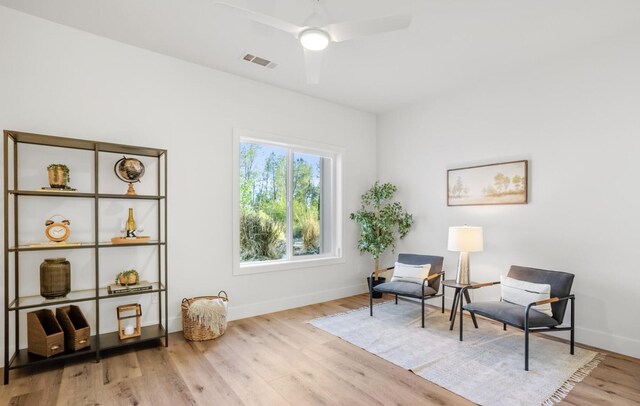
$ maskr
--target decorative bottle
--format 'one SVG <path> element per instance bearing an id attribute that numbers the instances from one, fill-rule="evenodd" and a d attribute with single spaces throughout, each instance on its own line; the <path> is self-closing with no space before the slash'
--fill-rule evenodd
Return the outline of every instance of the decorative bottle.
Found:
<path id="1" fill-rule="evenodd" d="M 135 238 L 136 224 L 136 223 L 133 216 L 133 208 L 129 208 L 129 214 L 128 219 L 126 223 L 126 237 L 129 238 Z"/>

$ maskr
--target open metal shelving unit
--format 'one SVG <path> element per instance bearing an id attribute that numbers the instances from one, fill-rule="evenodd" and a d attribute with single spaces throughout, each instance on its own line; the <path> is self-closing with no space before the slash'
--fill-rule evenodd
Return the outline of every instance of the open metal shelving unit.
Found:
<path id="1" fill-rule="evenodd" d="M 9 370 L 39 364 L 58 362 L 72 358 L 93 356 L 99 363 L 102 351 L 164 339 L 164 345 L 168 346 L 168 313 L 167 178 L 167 150 L 141 147 L 4 130 L 4 166 L 4 384 L 9 384 Z M 22 198 L 32 199 L 40 197 L 53 197 L 61 199 L 93 199 L 94 242 L 87 242 L 77 246 L 32 247 L 16 245 L 19 239 L 19 203 Z M 90 346 L 77 351 L 68 351 L 48 358 L 29 353 L 27 348 L 20 349 L 20 326 L 21 314 L 26 310 L 89 301 L 95 302 L 95 334 L 90 337 Z M 94 161 L 93 176 L 95 193 L 77 192 L 69 193 L 50 191 L 20 190 L 19 185 L 18 144 L 33 144 L 47 147 L 77 149 L 93 151 Z M 72 249 L 93 250 L 95 261 L 94 288 L 71 291 L 65 298 L 50 300 L 37 295 L 20 296 L 20 253 L 35 251 L 74 250 Z M 106 199 L 152 200 L 157 202 L 157 220 L 158 240 L 149 242 L 129 244 L 117 244 L 99 242 L 100 219 L 99 214 L 100 202 Z M 151 290 L 108 295 L 106 287 L 99 285 L 100 268 L 99 259 L 102 250 L 117 247 L 129 250 L 143 249 L 142 247 L 156 247 L 158 258 L 157 281 L 152 282 Z M 101 152 L 157 158 L 157 195 L 124 195 L 99 193 L 99 161 Z M 121 297 L 147 294 L 158 294 L 158 319 L 156 324 L 144 326 L 140 336 L 121 340 L 117 331 L 100 334 L 100 301 Z M 9 316 L 15 312 L 12 324 Z M 10 277 L 13 271 L 13 282 Z"/>

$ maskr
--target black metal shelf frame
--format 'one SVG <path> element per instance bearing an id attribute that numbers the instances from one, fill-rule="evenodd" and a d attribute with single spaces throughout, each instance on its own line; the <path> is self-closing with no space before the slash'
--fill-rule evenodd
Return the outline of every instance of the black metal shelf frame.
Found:
<path id="1" fill-rule="evenodd" d="M 168 345 L 168 276 L 167 223 L 168 167 L 166 150 L 28 133 L 5 130 L 3 142 L 4 182 L 4 384 L 9 383 L 9 370 L 38 364 L 53 363 L 72 358 L 92 356 L 99 362 L 103 351 L 161 339 Z M 95 302 L 95 331 L 100 333 L 100 301 L 125 296 L 143 295 L 151 293 L 158 294 L 158 322 L 154 325 L 143 327 L 141 336 L 120 341 L 118 331 L 92 335 L 89 348 L 74 352 L 70 351 L 48 358 L 29 353 L 27 349 L 20 349 L 20 311 L 48 306 L 91 301 Z M 99 165 L 100 153 L 114 153 L 157 158 L 157 195 L 124 195 L 94 192 L 66 192 L 31 190 L 21 190 L 19 186 L 18 165 L 18 144 L 35 144 L 49 147 L 79 149 L 93 152 L 93 170 L 95 191 L 99 191 Z M 93 288 L 84 291 L 87 295 L 56 301 L 37 302 L 21 306 L 18 293 L 20 286 L 20 253 L 24 252 L 69 249 L 94 249 L 95 271 Z M 21 197 L 31 198 L 46 197 L 93 199 L 94 241 L 77 246 L 66 246 L 48 247 L 10 246 L 10 237 L 15 242 L 19 241 L 19 201 Z M 99 284 L 99 256 L 102 248 L 125 247 L 137 247 L 142 246 L 156 247 L 158 257 L 157 286 L 150 290 L 108 295 Z M 99 207 L 102 199 L 123 199 L 156 201 L 158 205 L 157 227 L 160 241 L 126 244 L 99 243 Z M 10 263 L 13 259 L 13 283 L 10 287 Z M 9 321 L 10 312 L 15 313 L 13 326 Z M 15 350 L 10 354 L 11 343 Z M 9 148 L 11 142 L 12 155 Z"/>

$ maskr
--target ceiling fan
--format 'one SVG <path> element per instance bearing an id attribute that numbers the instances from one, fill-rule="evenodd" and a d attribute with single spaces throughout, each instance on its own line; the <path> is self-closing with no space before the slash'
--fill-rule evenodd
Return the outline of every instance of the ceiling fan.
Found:
<path id="1" fill-rule="evenodd" d="M 219 7 L 229 12 L 246 17 L 254 21 L 290 34 L 299 41 L 304 51 L 306 70 L 307 84 L 318 84 L 322 60 L 322 52 L 332 42 L 340 42 L 381 33 L 405 29 L 410 25 L 412 16 L 407 14 L 389 16 L 361 21 L 351 21 L 327 24 L 316 10 L 320 0 L 312 0 L 314 4 L 314 11 L 305 21 L 302 26 L 279 19 L 275 17 L 220 1 L 213 2 Z"/>

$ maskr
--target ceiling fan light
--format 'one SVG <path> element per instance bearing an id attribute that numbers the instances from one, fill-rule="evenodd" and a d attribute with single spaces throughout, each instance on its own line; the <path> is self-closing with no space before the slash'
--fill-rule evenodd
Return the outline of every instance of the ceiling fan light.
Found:
<path id="1" fill-rule="evenodd" d="M 309 29 L 302 32 L 299 39 L 303 47 L 306 49 L 314 51 L 319 51 L 325 49 L 328 45 L 330 41 L 330 37 L 325 31 L 318 29 Z"/>

